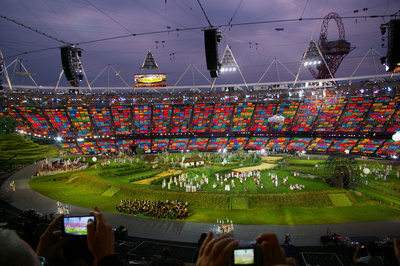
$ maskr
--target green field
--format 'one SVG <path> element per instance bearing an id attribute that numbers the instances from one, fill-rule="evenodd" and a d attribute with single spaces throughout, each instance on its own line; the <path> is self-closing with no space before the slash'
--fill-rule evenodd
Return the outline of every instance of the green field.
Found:
<path id="1" fill-rule="evenodd" d="M 385 193 L 386 189 L 398 188 L 400 184 L 393 171 L 386 181 L 371 180 L 380 190 L 370 190 L 369 187 L 360 186 L 354 191 L 331 187 L 317 176 L 310 177 L 310 173 L 316 161 L 303 161 L 302 166 L 290 166 L 292 158 L 286 158 L 286 164 L 279 168 L 261 171 L 261 179 L 264 184 L 263 190 L 255 186 L 252 178 L 233 188 L 228 192 L 219 187 L 213 189 L 212 185 L 217 179 L 209 173 L 215 173 L 212 166 L 185 170 L 190 175 L 199 175 L 203 172 L 210 176 L 208 185 L 204 184 L 197 193 L 187 193 L 183 187 L 172 185 L 170 190 L 161 186 L 163 179 L 169 180 L 169 177 L 154 181 L 152 185 L 139 185 L 130 181 L 138 179 L 139 174 L 117 177 L 111 172 L 110 177 L 100 174 L 105 170 L 91 168 L 77 173 L 69 173 L 61 175 L 33 178 L 30 183 L 31 187 L 42 194 L 66 203 L 92 208 L 96 205 L 103 210 L 116 213 L 115 207 L 121 199 L 138 199 L 159 201 L 176 200 L 189 203 L 189 218 L 185 221 L 213 223 L 217 220 L 227 218 L 237 224 L 309 224 L 342 223 L 400 219 L 398 196 Z M 277 187 L 272 183 L 268 173 L 276 173 L 281 179 L 288 176 L 288 183 Z M 288 189 L 289 183 L 305 185 L 305 189 L 294 191 Z M 301 173 L 294 178 L 293 171 Z M 219 171 L 225 170 L 218 165 Z M 113 168 L 118 169 L 117 163 Z M 149 170 L 150 174 L 155 170 Z"/>
<path id="2" fill-rule="evenodd" d="M 131 162 L 118 163 L 111 160 L 108 166 L 101 166 L 102 160 L 93 163 L 89 155 L 85 160 L 91 163 L 90 168 L 84 170 L 65 173 L 57 175 L 31 178 L 30 187 L 42 194 L 61 202 L 91 208 L 97 205 L 101 210 L 117 213 L 116 206 L 122 199 L 157 201 L 176 200 L 188 203 L 189 215 L 186 221 L 212 223 L 227 218 L 237 224 L 314 224 L 359 222 L 400 219 L 400 181 L 396 175 L 397 168 L 393 168 L 386 180 L 377 179 L 371 174 L 366 177 L 361 178 L 359 186 L 353 191 L 329 186 L 324 179 L 324 162 L 327 157 L 321 156 L 305 156 L 299 157 L 285 156 L 276 160 L 273 169 L 261 170 L 261 180 L 263 188 L 256 186 L 253 177 L 249 177 L 241 182 L 235 177 L 235 184 L 228 192 L 224 188 L 225 184 L 232 184 L 230 178 L 221 185 L 216 179 L 216 173 L 223 175 L 244 167 L 257 167 L 262 161 L 267 161 L 270 157 L 264 158 L 239 151 L 231 154 L 201 154 L 205 160 L 205 166 L 182 169 L 176 162 L 181 161 L 183 156 L 193 156 L 189 154 L 159 154 L 157 163 L 146 163 L 141 159 L 136 159 Z M 47 157 L 58 157 L 60 150 L 53 146 L 42 146 L 15 135 L 0 135 L 0 145 L 3 160 L 15 156 L 25 164 Z M 196 193 L 188 193 L 183 186 L 173 180 L 178 176 L 171 174 L 170 169 L 178 170 L 192 181 L 203 176 L 208 177 L 208 183 L 203 183 Z M 371 169 L 378 168 L 386 169 L 386 163 L 368 160 L 357 162 Z M 290 183 L 304 186 L 303 190 L 289 190 Z M 270 175 L 278 176 L 279 184 L 277 188 Z M 147 184 L 138 183 L 148 178 L 155 179 Z M 164 180 L 171 183 L 169 188 L 161 186 Z M 228 159 L 226 164 L 222 165 L 224 158 Z M 163 172 L 163 177 L 157 178 Z M 367 187 L 365 178 L 369 181 Z M 287 178 L 286 183 L 281 182 Z M 318 164 L 318 169 L 314 168 Z"/>

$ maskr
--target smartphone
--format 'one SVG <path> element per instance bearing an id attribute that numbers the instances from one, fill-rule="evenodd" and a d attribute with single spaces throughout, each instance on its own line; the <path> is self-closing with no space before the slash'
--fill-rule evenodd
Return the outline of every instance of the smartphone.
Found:
<path id="1" fill-rule="evenodd" d="M 63 220 L 63 226 L 64 234 L 69 235 L 75 235 L 80 236 L 87 235 L 87 224 L 90 218 L 91 219 L 95 222 L 94 216 L 70 216 L 68 217 L 64 217 Z"/>

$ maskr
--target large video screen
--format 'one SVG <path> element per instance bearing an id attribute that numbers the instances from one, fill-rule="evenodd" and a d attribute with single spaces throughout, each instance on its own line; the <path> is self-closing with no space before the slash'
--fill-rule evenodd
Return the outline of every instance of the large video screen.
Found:
<path id="1" fill-rule="evenodd" d="M 142 87 L 166 87 L 166 74 L 135 74 L 135 88 Z"/>

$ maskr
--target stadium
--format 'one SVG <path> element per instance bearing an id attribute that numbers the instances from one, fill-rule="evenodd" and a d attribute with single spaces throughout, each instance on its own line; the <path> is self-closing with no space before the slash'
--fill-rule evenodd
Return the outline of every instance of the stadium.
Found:
<path id="1" fill-rule="evenodd" d="M 204 69 L 200 70 L 193 64 L 175 77 L 176 84 L 169 83 L 170 74 L 160 72 L 157 57 L 149 50 L 145 55 L 139 74 L 134 75 L 134 86 L 128 85 L 122 77 L 110 64 L 97 75 L 90 66 L 86 68 L 81 49 L 69 44 L 60 46 L 62 70 L 55 85 L 37 85 L 34 74 L 28 71 L 20 59 L 8 65 L 7 55 L 2 56 L 2 89 L 0 95 L 0 123 L 3 221 L 16 228 L 25 223 L 20 220 L 33 219 L 40 233 L 48 223 L 48 216 L 63 213 L 69 215 L 84 215 L 96 205 L 105 212 L 107 219 L 117 231 L 116 252 L 127 265 L 144 264 L 161 253 L 163 247 L 169 247 L 176 257 L 189 264 L 198 237 L 204 232 L 227 233 L 242 241 L 252 241 L 260 232 L 274 231 L 280 240 L 290 232 L 292 244 L 284 250 L 295 257 L 298 265 L 316 265 L 331 262 L 333 266 L 350 264 L 356 243 L 373 240 L 380 245 L 380 251 L 387 266 L 394 262 L 392 238 L 398 237 L 400 145 L 400 82 L 396 67 L 400 59 L 390 51 L 382 61 L 390 71 L 379 63 L 380 74 L 367 69 L 366 75 L 354 75 L 363 62 L 349 72 L 351 76 L 336 77 L 342 62 L 347 68 L 345 57 L 355 49 L 345 39 L 326 42 L 327 24 L 331 19 L 337 22 L 340 34 L 340 16 L 331 12 L 322 21 L 321 39 L 317 43 L 311 39 L 303 52 L 303 56 L 292 69 L 299 68 L 296 76 L 290 70 L 289 81 L 280 81 L 284 74 L 278 70 L 278 64 L 285 67 L 276 57 L 257 82 L 246 82 L 246 68 L 237 63 L 231 46 L 223 47 L 219 40 L 221 32 L 213 27 L 202 29 Z M 92 85 L 106 70 L 127 87 Z M 189 71 L 199 75 L 207 84 L 178 85 Z M 387 36 L 389 47 L 398 23 L 394 20 L 382 26 L 392 34 Z M 322 235 L 332 236 L 339 231 L 343 239 L 338 242 L 324 243 Z M 262 82 L 264 76 L 271 80 L 270 66 L 276 66 L 278 81 Z M 157 49 L 165 43 L 156 40 Z"/>
<path id="2" fill-rule="evenodd" d="M 395 82 L 382 82 L 378 86 L 373 81 L 372 84 L 356 84 L 349 88 L 340 88 L 334 92 L 326 88 L 310 89 L 304 93 L 293 91 L 291 97 L 282 89 L 272 89 L 231 92 L 219 91 L 157 94 L 153 93 L 121 94 L 80 94 L 70 93 L 61 94 L 8 93 L 2 96 L 2 115 L 14 117 L 18 122 L 17 130 L 22 134 L 38 139 L 61 140 L 57 143 L 69 154 L 96 155 L 119 151 L 127 152 L 135 145 L 150 153 L 167 152 L 185 152 L 193 150 L 216 152 L 221 150 L 232 151 L 238 150 L 259 151 L 321 153 L 325 154 L 348 151 L 351 155 L 380 157 L 397 160 L 399 154 L 400 146 L 392 137 L 400 128 L 399 97 L 397 93 L 399 84 Z M 285 117 L 283 122 L 269 122 L 274 117 Z"/>

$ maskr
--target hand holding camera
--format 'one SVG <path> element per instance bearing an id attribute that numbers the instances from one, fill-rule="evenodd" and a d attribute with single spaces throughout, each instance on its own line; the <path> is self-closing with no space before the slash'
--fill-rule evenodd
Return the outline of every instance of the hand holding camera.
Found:
<path id="1" fill-rule="evenodd" d="M 234 239 L 229 238 L 225 235 L 217 237 L 218 238 L 213 239 L 213 233 L 209 232 L 206 238 L 203 243 L 199 252 L 199 256 L 197 261 L 196 266 L 214 266 L 225 265 L 233 251 L 238 245 L 238 241 Z"/>
<path id="2" fill-rule="evenodd" d="M 69 238 L 63 235 L 62 231 L 55 229 L 59 223 L 64 218 L 63 214 L 54 220 L 48 227 L 44 233 L 40 238 L 36 251 L 37 255 L 41 256 L 46 258 L 48 265 L 56 264 L 56 261 L 60 259 L 59 257 L 59 250 L 63 248 L 69 240 Z"/>
<path id="3" fill-rule="evenodd" d="M 114 232 L 111 226 L 107 222 L 103 215 L 100 211 L 97 206 L 91 211 L 89 216 L 72 216 L 63 218 L 63 226 L 64 234 L 72 238 L 73 242 L 68 248 L 70 256 L 77 255 L 78 257 L 85 256 L 89 251 L 94 257 L 95 263 L 104 257 L 114 254 Z"/>
<path id="4" fill-rule="evenodd" d="M 95 259 L 95 264 L 102 258 L 114 254 L 114 232 L 111 225 L 107 223 L 107 222 L 103 215 L 100 211 L 97 206 L 89 213 L 94 216 L 95 220 L 89 219 L 87 226 L 87 243 L 90 251 L 93 255 Z M 96 223 L 93 222 L 96 221 Z"/>
<path id="5" fill-rule="evenodd" d="M 196 266 L 207 265 L 225 265 L 229 262 L 229 265 L 263 265 L 267 266 L 278 265 L 290 265 L 295 266 L 296 264 L 294 260 L 290 258 L 286 258 L 284 251 L 280 245 L 276 234 L 272 233 L 264 233 L 257 237 L 254 242 L 238 246 L 238 241 L 231 238 L 227 238 L 225 235 L 212 239 L 213 234 L 210 232 L 207 237 L 202 246 L 199 253 L 199 257 Z"/>
<path id="6" fill-rule="evenodd" d="M 90 215 L 92 216 L 75 216 L 63 217 L 63 230 L 65 235 L 70 236 L 85 236 L 86 238 L 87 232 L 87 225 L 89 221 L 93 221 L 95 220 L 94 216 Z"/>
<path id="7" fill-rule="evenodd" d="M 255 239 L 258 243 L 261 243 L 261 246 L 263 258 L 263 265 L 296 265 L 295 261 L 291 258 L 286 258 L 285 253 L 283 249 L 279 244 L 278 238 L 277 238 L 276 234 L 272 233 L 263 233 Z"/>

